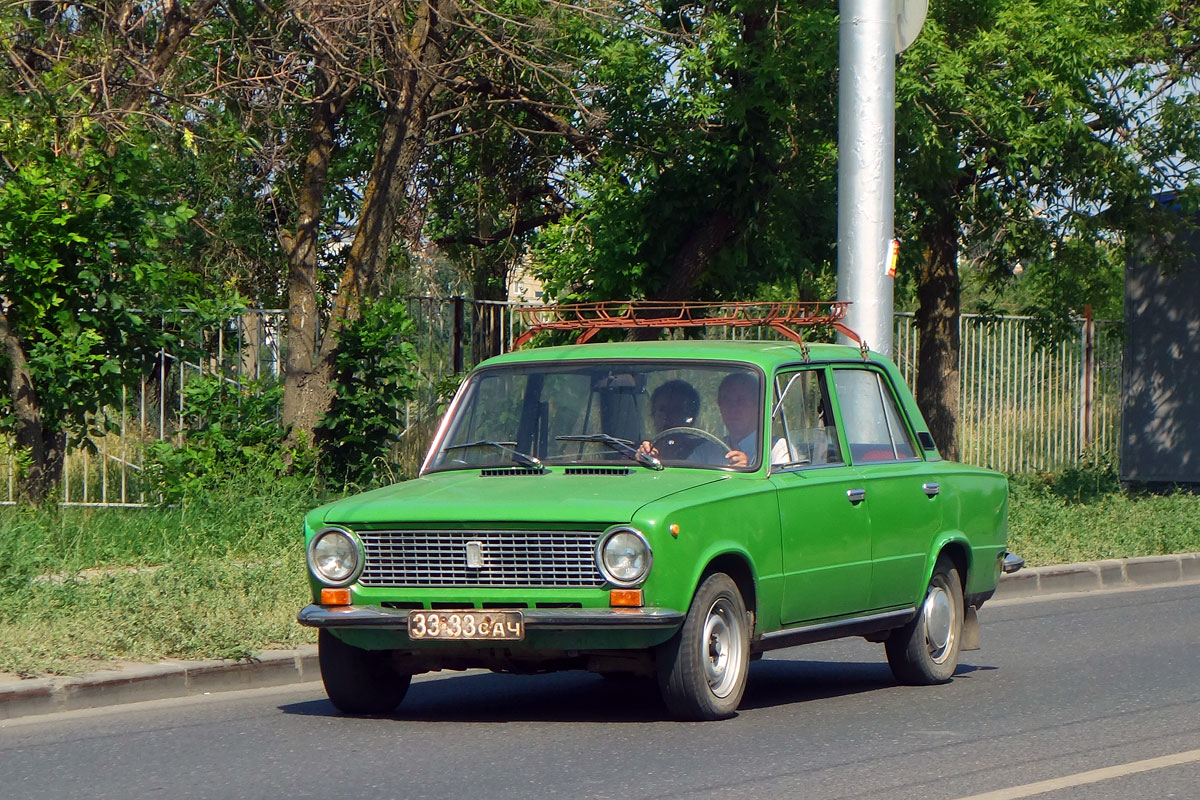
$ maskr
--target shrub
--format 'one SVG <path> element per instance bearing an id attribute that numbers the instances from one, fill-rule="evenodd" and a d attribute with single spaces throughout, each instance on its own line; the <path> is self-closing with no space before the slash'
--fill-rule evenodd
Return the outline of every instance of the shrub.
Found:
<path id="1" fill-rule="evenodd" d="M 167 441 L 154 442 L 147 449 L 147 479 L 151 488 L 167 503 L 200 496 L 240 475 L 252 475 L 256 479 L 276 480 L 286 477 L 312 483 L 312 455 L 303 448 L 286 459 L 282 446 L 284 434 L 278 415 L 283 388 L 273 381 L 254 381 L 235 383 L 218 376 L 203 376 L 189 382 L 184 391 L 184 406 L 187 410 L 182 447 Z"/>
<path id="2" fill-rule="evenodd" d="M 382 468 L 392 471 L 388 456 L 404 429 L 403 411 L 406 403 L 414 396 L 416 349 L 406 338 L 412 335 L 413 325 L 403 300 L 386 298 L 362 303 L 362 316 L 339 333 L 335 383 L 336 395 L 329 411 L 317 426 L 322 476 L 326 481 L 361 485 L 371 483 Z"/>

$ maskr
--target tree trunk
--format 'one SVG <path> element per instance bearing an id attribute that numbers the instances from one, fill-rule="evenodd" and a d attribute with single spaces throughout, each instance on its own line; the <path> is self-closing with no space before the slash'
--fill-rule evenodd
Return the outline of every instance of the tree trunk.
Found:
<path id="1" fill-rule="evenodd" d="M 958 421 L 960 406 L 960 285 L 957 261 L 958 255 L 958 234 L 956 218 L 953 214 L 945 214 L 928 226 L 924 234 L 925 260 L 920 271 L 916 320 L 919 334 L 918 371 L 916 386 L 917 401 L 942 456 L 955 461 L 959 458 Z"/>
<path id="2" fill-rule="evenodd" d="M 7 389 L 15 421 L 15 443 L 18 450 L 28 461 L 18 482 L 17 491 L 19 499 L 37 502 L 45 501 L 59 478 L 65 455 L 65 437 L 44 425 L 39 399 L 21 342 L 11 331 L 7 317 L 0 310 L 0 344 L 7 359 Z"/>
<path id="3" fill-rule="evenodd" d="M 297 212 L 297 228 L 294 235 L 284 233 L 281 237 L 288 255 L 288 296 L 289 302 L 282 421 L 289 434 L 288 445 L 294 445 L 301 431 L 311 443 L 313 426 L 319 417 L 321 387 L 313 384 L 315 357 L 320 323 L 317 286 L 319 225 L 323 210 L 329 165 L 334 149 L 335 126 L 343 105 L 338 101 L 328 101 L 314 107 L 309 130 L 309 151 L 306 158 Z"/>
<path id="4" fill-rule="evenodd" d="M 673 258 L 666 283 L 648 299 L 659 301 L 686 301 L 693 298 L 695 284 L 707 270 L 713 257 L 732 240 L 736 227 L 736 222 L 731 214 L 719 207 L 713 211 L 699 224 L 694 228 Z M 642 341 L 654 340 L 660 336 L 660 328 L 638 327 L 629 335 L 632 339 Z"/>
<path id="5" fill-rule="evenodd" d="M 722 208 L 716 208 L 693 230 L 673 259 L 670 276 L 665 284 L 655 295 L 653 299 L 664 300 L 686 300 L 691 298 L 695 284 L 707 270 L 712 260 L 732 239 L 736 230 L 736 221 L 730 213 Z"/>
<path id="6" fill-rule="evenodd" d="M 327 328 L 322 334 L 312 367 L 289 378 L 294 381 L 292 416 L 284 421 L 292 426 L 291 439 L 303 436 L 315 441 L 315 427 L 333 404 L 338 331 L 358 318 L 361 301 L 377 291 L 395 233 L 397 214 L 409 184 L 409 176 L 424 146 L 429 96 L 441 80 L 447 65 L 443 63 L 444 37 L 454 5 L 453 0 L 427 0 L 421 4 L 412 32 L 402 40 L 401 31 L 391 30 L 384 39 L 397 49 L 389 54 L 390 74 L 397 77 L 385 114 L 373 163 L 363 195 L 354 239 L 350 247 Z"/>
<path id="7" fill-rule="evenodd" d="M 734 240 L 744 222 L 743 213 L 729 210 L 744 206 L 734 198 L 725 198 L 718 194 L 717 203 L 693 229 L 674 256 L 667 281 L 653 296 L 658 300 L 687 300 L 693 297 L 695 285 L 708 270 L 713 259 Z M 762 109 L 749 109 L 746 114 L 744 135 L 754 155 L 749 191 L 763 197 L 771 191 L 774 183 L 770 178 L 774 168 L 767 161 L 764 153 L 765 141 L 772 136 L 770 119 Z M 763 3 L 749 3 L 741 14 L 741 37 L 751 49 L 761 47 L 770 22 Z M 736 91 L 754 79 L 746 68 L 738 68 L 729 76 L 730 84 Z"/>

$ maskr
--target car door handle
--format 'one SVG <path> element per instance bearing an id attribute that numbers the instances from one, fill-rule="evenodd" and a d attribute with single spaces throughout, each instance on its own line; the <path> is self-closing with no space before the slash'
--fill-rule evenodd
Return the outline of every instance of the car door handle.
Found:
<path id="1" fill-rule="evenodd" d="M 847 496 L 851 504 L 857 504 L 865 500 L 866 492 L 864 488 L 854 488 L 847 490 Z"/>
<path id="2" fill-rule="evenodd" d="M 925 482 L 922 486 L 924 493 L 931 498 L 939 494 L 940 490 L 940 485 L 935 482 Z"/>

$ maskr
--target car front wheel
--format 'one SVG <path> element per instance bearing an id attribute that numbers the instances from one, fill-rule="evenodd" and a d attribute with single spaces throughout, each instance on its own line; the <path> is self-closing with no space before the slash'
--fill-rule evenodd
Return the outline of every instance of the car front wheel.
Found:
<path id="1" fill-rule="evenodd" d="M 346 714 L 386 714 L 392 712 L 402 701 L 409 687 L 412 675 L 399 672 L 392 663 L 388 652 L 364 650 L 345 643 L 328 630 L 320 630 L 318 636 L 318 650 L 322 679 L 327 695 L 336 708 Z"/>
<path id="2" fill-rule="evenodd" d="M 659 648 L 657 670 L 659 686 L 665 703 L 674 717 L 686 720 L 714 720 L 728 718 L 735 714 L 745 689 L 749 662 L 750 619 L 742 596 L 735 582 L 725 573 L 713 573 L 703 580 L 695 595 L 683 625 L 673 638 Z"/>
<path id="3" fill-rule="evenodd" d="M 888 663 L 896 679 L 902 683 L 912 685 L 932 685 L 948 682 L 957 668 L 960 649 L 965 611 L 962 584 L 958 570 L 949 559 L 940 558 L 936 564 L 923 601 L 916 617 L 905 626 L 894 631 L 885 642 Z"/>

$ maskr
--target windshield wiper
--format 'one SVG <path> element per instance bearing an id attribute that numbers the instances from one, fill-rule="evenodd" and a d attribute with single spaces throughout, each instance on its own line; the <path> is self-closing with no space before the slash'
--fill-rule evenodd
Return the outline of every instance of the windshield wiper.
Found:
<path id="1" fill-rule="evenodd" d="M 510 454 L 513 461 L 524 466 L 538 468 L 542 468 L 543 464 L 537 457 L 524 453 L 514 449 L 516 442 L 502 442 L 490 440 L 479 440 L 471 442 L 447 446 L 442 449 L 446 451 L 483 446 L 491 446 Z"/>
<path id="2" fill-rule="evenodd" d="M 664 466 L 660 460 L 632 446 L 632 441 L 617 438 L 605 433 L 597 433 L 593 434 L 569 435 L 556 436 L 556 441 L 568 441 L 587 442 L 604 444 L 650 468 L 657 470 L 663 470 Z"/>

